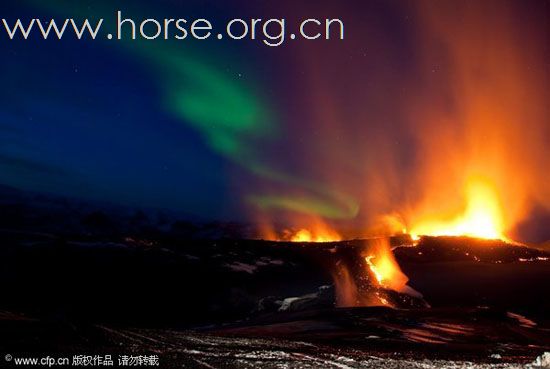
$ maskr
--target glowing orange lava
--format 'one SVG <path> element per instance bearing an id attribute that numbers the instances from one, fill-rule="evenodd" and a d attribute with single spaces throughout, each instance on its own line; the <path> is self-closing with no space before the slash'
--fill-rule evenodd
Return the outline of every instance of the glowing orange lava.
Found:
<path id="1" fill-rule="evenodd" d="M 263 239 L 278 241 L 297 242 L 335 242 L 340 241 L 343 239 L 340 233 L 334 229 L 332 225 L 317 216 L 310 216 L 296 219 L 293 223 L 301 225 L 300 227 L 284 229 L 282 232 L 276 232 L 272 226 L 264 225 L 262 231 L 262 235 Z"/>
<path id="2" fill-rule="evenodd" d="M 375 242 L 374 246 L 365 257 L 365 260 L 372 274 L 375 278 L 379 286 L 401 292 L 403 292 L 409 289 L 406 285 L 408 281 L 408 277 L 402 272 L 394 256 L 387 239 L 379 239 L 372 242 Z"/>
<path id="3" fill-rule="evenodd" d="M 502 209 L 501 200 L 498 194 L 496 187 L 486 179 L 477 177 L 470 178 L 465 187 L 465 207 L 463 212 L 447 220 L 442 220 L 433 216 L 420 219 L 411 227 L 411 236 L 415 241 L 420 235 L 441 236 L 467 236 L 479 238 L 508 240 L 504 233 L 505 231 L 505 224 Z"/>
<path id="4" fill-rule="evenodd" d="M 293 242 L 331 242 L 340 241 L 341 239 L 339 235 L 333 231 L 329 230 L 324 230 L 326 231 L 312 233 L 312 232 L 306 229 L 301 229 L 293 235 L 290 240 Z"/>

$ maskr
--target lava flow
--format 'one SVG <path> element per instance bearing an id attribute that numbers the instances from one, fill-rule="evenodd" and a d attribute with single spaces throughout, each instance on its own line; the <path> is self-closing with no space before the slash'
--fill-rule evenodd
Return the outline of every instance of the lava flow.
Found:
<path id="1" fill-rule="evenodd" d="M 332 272 L 336 293 L 336 302 L 338 307 L 371 306 L 401 306 L 403 300 L 422 300 L 422 295 L 407 285 L 409 278 L 403 273 L 394 256 L 388 238 L 375 238 L 359 242 L 361 246 L 348 244 L 335 247 L 333 251 L 335 264 L 332 268 Z"/>
<path id="2" fill-rule="evenodd" d="M 418 292 L 406 285 L 409 279 L 401 270 L 394 256 L 387 238 L 386 238 L 372 240 L 373 246 L 369 248 L 368 254 L 364 257 L 370 271 L 374 276 L 378 287 L 389 289 L 397 292 L 406 293 L 415 296 L 421 296 Z"/>

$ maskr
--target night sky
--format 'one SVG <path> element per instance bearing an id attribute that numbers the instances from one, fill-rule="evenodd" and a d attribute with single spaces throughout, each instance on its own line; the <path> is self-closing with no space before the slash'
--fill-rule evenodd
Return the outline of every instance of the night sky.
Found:
<path id="1" fill-rule="evenodd" d="M 79 1 L 77 6 L 62 1 L 32 1 L 2 2 L 0 12 L 1 18 L 101 17 L 112 18 L 118 8 L 133 17 L 206 18 L 221 24 L 232 17 L 286 17 L 289 23 L 304 18 L 341 18 L 345 23 L 346 40 L 319 41 L 287 40 L 281 47 L 269 48 L 258 40 L 158 41 L 77 41 L 73 39 L 13 41 L 0 35 L 2 82 L 0 110 L 0 183 L 23 189 L 132 206 L 172 209 L 203 218 L 252 221 L 266 215 L 276 221 L 293 219 L 293 214 L 309 214 L 338 223 L 370 224 L 381 215 L 409 208 L 423 197 L 426 182 L 414 177 L 425 172 L 425 144 L 415 127 L 431 133 L 422 120 L 429 114 L 461 118 L 444 120 L 461 135 L 463 112 L 456 93 L 450 90 L 461 67 L 449 49 L 458 43 L 450 39 L 438 40 L 433 27 L 442 27 L 428 9 L 430 2 L 384 1 L 309 2 L 257 1 Z M 476 46 L 470 58 L 476 59 L 475 50 L 482 50 L 476 39 L 501 33 L 485 31 L 484 27 L 518 30 L 502 35 L 520 48 L 505 54 L 514 70 L 502 68 L 503 75 L 524 69 L 526 88 L 518 89 L 519 101 L 541 109 L 527 122 L 517 122 L 537 137 L 527 161 L 535 164 L 526 173 L 537 171 L 548 163 L 549 121 L 548 106 L 549 42 L 549 1 L 489 1 L 477 9 L 466 11 L 460 1 L 450 1 L 441 12 L 463 16 L 464 29 L 449 30 L 449 37 L 464 33 Z M 539 182 L 540 189 L 523 196 L 539 219 L 548 219 L 549 183 Z M 522 221 L 530 233 L 548 234 L 548 230 L 524 214 Z M 480 17 L 468 18 L 472 12 L 489 18 L 486 27 Z M 508 45 L 495 40 L 497 48 Z M 510 105 L 504 100 L 498 110 Z M 511 115 L 521 115 L 519 107 Z"/>

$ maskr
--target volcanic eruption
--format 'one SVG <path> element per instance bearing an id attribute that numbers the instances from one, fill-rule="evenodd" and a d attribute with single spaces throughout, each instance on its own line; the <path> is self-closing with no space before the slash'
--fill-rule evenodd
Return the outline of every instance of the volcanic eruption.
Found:
<path id="1" fill-rule="evenodd" d="M 512 2 L 465 3 L 418 1 L 405 10 L 416 21 L 408 23 L 411 48 L 406 68 L 397 60 L 391 32 L 368 41 L 380 47 L 378 60 L 383 59 L 387 62 L 381 66 L 367 56 L 346 61 L 347 69 L 333 78 L 319 78 L 319 71 L 334 59 L 313 45 L 305 47 L 304 60 L 308 67 L 305 79 L 310 86 L 315 104 L 301 122 L 325 143 L 320 146 L 303 141 L 298 150 L 310 161 L 300 167 L 302 172 L 323 182 L 323 186 L 297 181 L 268 186 L 270 192 L 286 193 L 304 206 L 260 206 L 262 224 L 270 223 L 270 219 L 286 218 L 289 225 L 279 229 L 271 224 L 271 233 L 262 238 L 298 242 L 326 242 L 344 239 L 388 237 L 409 234 L 414 245 L 422 236 L 451 236 L 498 240 L 510 243 L 523 242 L 517 228 L 523 222 L 532 221 L 533 209 L 550 209 L 550 180 L 545 169 L 550 156 L 549 91 L 548 55 L 549 35 L 547 24 L 539 19 L 528 20 L 534 15 Z M 355 255 L 362 260 L 362 271 L 373 285 L 402 292 L 407 290 L 407 278 L 396 263 L 389 245 L 376 247 L 376 253 Z M 358 285 L 349 266 L 336 265 L 334 281 L 344 305 L 356 305 Z M 358 205 L 358 212 L 332 210 L 349 203 L 342 198 L 351 199 Z M 363 85 L 381 84 L 389 91 L 374 94 L 371 89 L 361 89 Z M 312 196 L 317 197 L 322 206 L 307 206 Z M 329 196 L 328 188 L 338 195 Z M 362 73 L 366 68 L 373 73 Z"/>

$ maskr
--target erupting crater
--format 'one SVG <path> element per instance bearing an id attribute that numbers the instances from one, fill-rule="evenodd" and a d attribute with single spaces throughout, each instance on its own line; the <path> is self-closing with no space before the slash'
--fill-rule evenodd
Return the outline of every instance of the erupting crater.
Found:
<path id="1" fill-rule="evenodd" d="M 506 224 L 501 200 L 496 187 L 489 180 L 478 177 L 473 177 L 468 180 L 465 189 L 465 200 L 466 204 L 463 212 L 452 216 L 424 216 L 414 222 L 410 232 L 411 238 L 416 241 L 422 236 L 463 236 L 475 238 L 500 240 L 506 242 L 515 243 L 505 235 Z"/>

